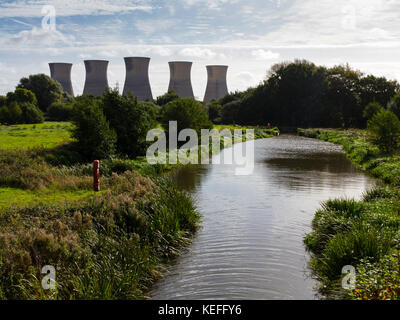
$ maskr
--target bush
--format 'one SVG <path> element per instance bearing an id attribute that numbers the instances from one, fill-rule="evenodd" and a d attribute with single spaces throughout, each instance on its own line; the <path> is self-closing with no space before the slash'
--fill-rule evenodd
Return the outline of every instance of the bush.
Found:
<path id="1" fill-rule="evenodd" d="M 28 124 L 43 123 L 45 119 L 43 114 L 39 108 L 33 104 L 29 103 L 21 103 L 20 107 L 22 111 L 21 123 Z"/>
<path id="2" fill-rule="evenodd" d="M 21 122 L 22 112 L 21 108 L 19 106 L 16 102 L 11 102 L 10 104 L 3 109 L 1 113 L 3 118 L 2 120 L 4 123 L 11 124 L 16 124 Z"/>
<path id="3" fill-rule="evenodd" d="M 39 108 L 45 112 L 50 105 L 57 101 L 61 100 L 63 92 L 61 85 L 56 81 L 44 74 L 38 74 L 36 75 L 30 75 L 29 78 L 22 78 L 17 88 L 27 89 L 33 92 L 37 99 Z"/>
<path id="4" fill-rule="evenodd" d="M 373 116 L 383 110 L 384 110 L 382 106 L 377 102 L 370 102 L 365 108 L 363 112 L 363 115 L 364 119 L 368 120 L 372 119 Z"/>
<path id="5" fill-rule="evenodd" d="M 18 88 L 13 92 L 9 92 L 7 95 L 7 103 L 10 104 L 11 102 L 15 102 L 19 104 L 24 103 L 29 103 L 35 106 L 37 106 L 37 99 L 35 95 L 32 91 L 26 89 Z"/>
<path id="6" fill-rule="evenodd" d="M 207 105 L 208 116 L 211 122 L 212 121 L 214 123 L 220 123 L 221 121 L 222 107 L 218 102 L 214 100 Z"/>
<path id="7" fill-rule="evenodd" d="M 235 100 L 231 102 L 230 102 L 223 106 L 221 113 L 222 120 L 221 118 L 221 120 L 223 124 L 230 124 L 235 123 L 235 119 L 239 118 L 238 117 L 238 115 L 241 105 L 241 100 Z"/>
<path id="8" fill-rule="evenodd" d="M 209 120 L 207 114 L 204 110 L 202 104 L 190 98 L 180 98 L 173 101 L 164 106 L 162 113 L 162 119 L 161 124 L 168 133 L 169 127 L 169 121 L 177 121 L 178 131 L 179 132 L 184 129 L 191 129 L 195 130 L 200 137 L 201 129 L 210 129 L 213 127 L 211 122 Z"/>
<path id="9" fill-rule="evenodd" d="M 83 96 L 74 103 L 73 108 L 72 121 L 75 126 L 72 133 L 73 137 L 77 140 L 77 148 L 87 159 L 91 160 L 108 158 L 113 155 L 115 151 L 116 137 L 115 131 L 111 129 L 107 120 L 103 113 L 98 101 L 88 96 Z"/>
<path id="10" fill-rule="evenodd" d="M 120 95 L 117 89 L 113 90 L 107 90 L 102 98 L 101 106 L 107 119 L 110 123 L 110 127 L 116 132 L 117 138 L 117 142 L 116 146 L 118 152 L 126 155 L 132 158 L 139 156 L 145 155 L 149 144 L 146 140 L 146 138 L 148 131 L 156 127 L 156 112 L 153 104 L 149 105 L 149 103 L 138 103 L 137 98 L 132 95 Z"/>
<path id="11" fill-rule="evenodd" d="M 388 110 L 392 111 L 399 119 L 400 117 L 400 93 L 396 94 L 389 103 L 388 106 Z"/>
<path id="12" fill-rule="evenodd" d="M 368 121 L 367 125 L 367 129 L 371 136 L 373 142 L 377 144 L 382 151 L 386 153 L 393 153 L 396 149 L 400 140 L 400 121 L 394 113 L 386 110 L 383 110 L 374 115 L 372 119 Z"/>
<path id="13" fill-rule="evenodd" d="M 7 98 L 5 96 L 1 96 L 0 94 L 0 107 L 5 106 L 7 103 Z"/>
<path id="14" fill-rule="evenodd" d="M 72 105 L 70 104 L 65 103 L 61 102 L 55 102 L 49 107 L 47 111 L 47 115 L 53 120 L 58 121 L 67 121 L 71 120 L 72 114 Z"/>
<path id="15" fill-rule="evenodd" d="M 25 124 L 44 123 L 44 118 L 43 113 L 33 104 L 26 102 L 19 104 L 14 101 L 7 106 L 0 107 L 0 122 L 8 124 Z"/>

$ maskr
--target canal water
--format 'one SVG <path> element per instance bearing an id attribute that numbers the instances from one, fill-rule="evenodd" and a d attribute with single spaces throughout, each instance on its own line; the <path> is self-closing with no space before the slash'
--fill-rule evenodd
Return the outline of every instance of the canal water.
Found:
<path id="1" fill-rule="evenodd" d="M 253 174 L 246 176 L 235 175 L 235 167 L 230 165 L 191 166 L 183 168 L 175 174 L 179 186 L 194 195 L 198 209 L 202 215 L 202 227 L 198 232 L 188 250 L 169 267 L 165 277 L 156 283 L 150 295 L 154 299 L 316 299 L 315 281 L 311 277 L 307 264 L 309 257 L 303 244 L 303 236 L 310 231 L 312 219 L 321 202 L 333 197 L 360 198 L 365 190 L 374 186 L 374 180 L 351 164 L 346 158 L 340 146 L 318 140 L 289 135 L 282 135 L 275 138 L 255 141 L 255 165 Z M 226 148 L 219 156 L 232 151 Z"/>

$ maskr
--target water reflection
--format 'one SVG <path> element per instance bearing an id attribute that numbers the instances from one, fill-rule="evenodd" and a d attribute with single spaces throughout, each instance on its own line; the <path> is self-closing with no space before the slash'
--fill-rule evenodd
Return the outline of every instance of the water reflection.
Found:
<path id="1" fill-rule="evenodd" d="M 253 175 L 247 176 L 235 176 L 235 167 L 231 165 L 197 166 L 185 167 L 175 177 L 179 185 L 192 193 L 203 216 L 202 228 L 198 233 L 188 251 L 171 267 L 167 276 L 157 283 L 151 294 L 155 299 L 314 299 L 315 295 L 313 288 L 315 283 L 308 275 L 307 264 L 308 258 L 302 242 L 303 237 L 310 229 L 310 224 L 315 211 L 319 207 L 320 202 L 332 197 L 359 197 L 365 189 L 375 184 L 372 179 L 358 170 L 347 160 L 339 147 L 325 142 L 288 135 L 283 135 L 277 138 L 255 141 L 256 162 Z"/>

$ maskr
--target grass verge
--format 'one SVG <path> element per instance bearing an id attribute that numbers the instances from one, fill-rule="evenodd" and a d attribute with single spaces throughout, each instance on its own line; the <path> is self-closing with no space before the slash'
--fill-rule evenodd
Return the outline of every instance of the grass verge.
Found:
<path id="1" fill-rule="evenodd" d="M 180 250 L 190 242 L 191 237 L 199 225 L 200 216 L 190 195 L 178 189 L 164 173 L 168 172 L 174 167 L 169 165 L 149 165 L 145 158 L 102 160 L 101 165 L 101 193 L 93 194 L 92 189 L 92 164 L 80 161 L 80 156 L 73 151 L 69 130 L 72 126 L 67 123 L 47 123 L 40 125 L 23 125 L 0 128 L 0 299 L 143 299 L 152 283 L 161 276 L 162 265 L 179 254 Z M 53 291 L 42 289 L 42 268 L 47 265 L 55 266 L 57 289 Z M 275 136 L 277 131 L 257 128 L 253 139 Z"/>
<path id="2" fill-rule="evenodd" d="M 304 240 L 307 248 L 312 254 L 310 263 L 314 276 L 321 282 L 320 292 L 330 298 L 344 298 L 364 300 L 373 299 L 400 299 L 400 257 L 399 253 L 400 245 L 400 164 L 398 155 L 386 155 L 381 153 L 378 148 L 368 141 L 367 133 L 362 130 L 299 129 L 299 134 L 306 137 L 316 138 L 342 145 L 348 157 L 351 161 L 387 184 L 386 186 L 375 188 L 365 193 L 362 201 L 356 201 L 352 199 L 333 199 L 326 201 L 316 213 L 312 223 L 312 232 L 307 235 Z M 347 265 L 355 266 L 356 271 L 355 286 L 354 290 L 343 290 L 342 285 L 342 268 Z"/>

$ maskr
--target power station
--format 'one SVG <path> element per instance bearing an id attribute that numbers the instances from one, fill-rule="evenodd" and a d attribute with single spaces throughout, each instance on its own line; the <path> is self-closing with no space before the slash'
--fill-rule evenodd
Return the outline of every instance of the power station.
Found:
<path id="1" fill-rule="evenodd" d="M 173 62 L 169 62 L 170 72 L 170 81 L 168 91 L 174 90 L 181 98 L 187 98 L 189 97 L 194 99 L 194 96 L 191 81 L 191 72 L 192 62 L 182 61 L 175 61 Z"/>
<path id="2" fill-rule="evenodd" d="M 105 91 L 108 86 L 107 73 L 108 65 L 109 61 L 103 60 L 84 60 L 86 71 L 86 77 L 83 94 L 87 94 L 95 96 L 99 96 L 103 95 Z"/>
<path id="3" fill-rule="evenodd" d="M 65 92 L 72 96 L 74 96 L 74 95 L 71 78 L 71 74 L 72 64 L 70 63 L 49 63 L 50 70 L 51 76 L 52 79 L 58 81 L 61 85 L 64 91 Z"/>
<path id="4" fill-rule="evenodd" d="M 149 68 L 150 58 L 144 57 L 125 57 L 126 72 L 126 76 L 123 94 L 126 95 L 130 92 L 139 99 L 137 101 L 153 101 L 153 98 L 149 78 Z"/>
<path id="5" fill-rule="evenodd" d="M 207 84 L 206 91 L 203 102 L 207 103 L 214 99 L 218 100 L 222 98 L 228 94 L 227 81 L 227 74 L 228 66 L 216 65 L 207 66 L 208 81 Z"/>
<path id="6" fill-rule="evenodd" d="M 138 101 L 153 101 L 153 97 L 149 77 L 149 66 L 151 58 L 147 57 L 125 57 L 126 74 L 123 92 L 124 95 L 131 93 L 138 98 Z M 105 60 L 85 60 L 86 76 L 83 93 L 98 97 L 103 95 L 105 91 L 109 86 L 107 76 L 109 61 Z M 169 61 L 170 75 L 170 79 L 168 91 L 174 90 L 181 98 L 194 98 L 193 88 L 191 82 L 191 74 L 192 62 L 186 61 Z M 228 66 L 224 65 L 208 65 L 207 70 L 208 78 L 206 90 L 203 102 L 207 103 L 214 99 L 218 100 L 228 94 L 227 81 L 227 76 Z M 62 86 L 63 90 L 70 95 L 74 96 L 71 78 L 72 63 L 49 63 L 51 78 L 58 81 Z"/>

